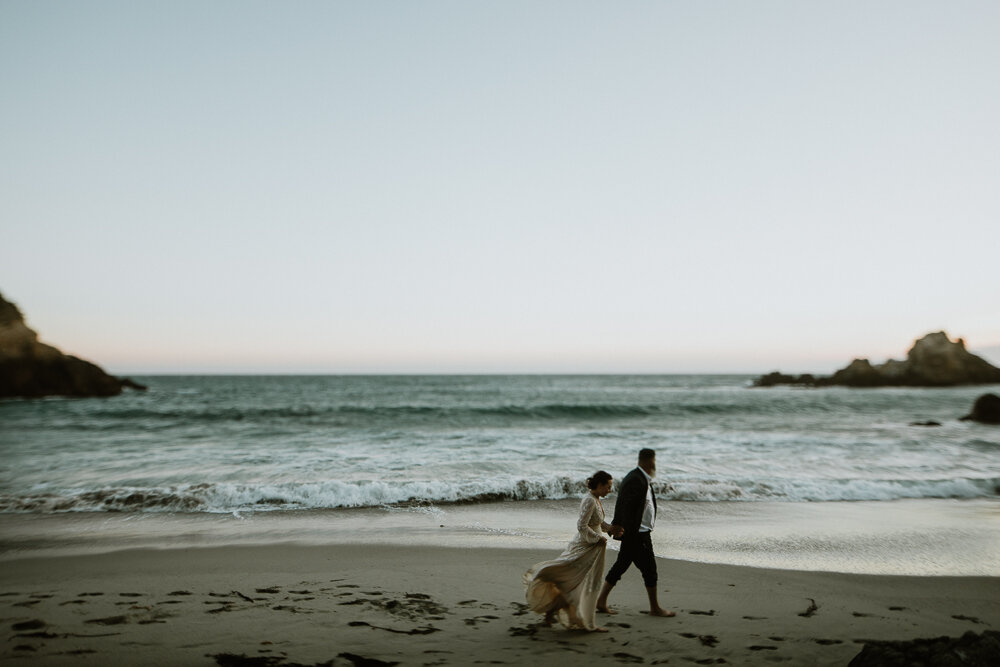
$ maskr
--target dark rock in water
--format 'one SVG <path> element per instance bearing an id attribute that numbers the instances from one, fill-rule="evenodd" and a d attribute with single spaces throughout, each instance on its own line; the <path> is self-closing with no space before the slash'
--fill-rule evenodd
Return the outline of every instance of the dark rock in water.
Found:
<path id="1" fill-rule="evenodd" d="M 909 641 L 868 641 L 860 653 L 851 660 L 848 667 L 878 667 L 920 665 L 933 665 L 937 667 L 994 667 L 1000 664 L 1000 632 L 986 631 L 979 635 L 969 631 L 960 638 L 941 637 L 930 639 L 917 639 Z"/>
<path id="2" fill-rule="evenodd" d="M 941 426 L 941 423 L 933 420 L 928 420 L 924 421 L 920 421 L 912 422 L 908 425 L 912 426 L 916 426 L 935 427 Z"/>
<path id="3" fill-rule="evenodd" d="M 969 420 L 987 424 L 1000 424 L 1000 396 L 989 393 L 978 397 L 974 403 L 972 412 L 960 419 L 964 421 Z"/>
<path id="4" fill-rule="evenodd" d="M 778 372 L 772 372 L 759 378 L 755 381 L 754 386 L 763 387 L 768 387 L 780 385 L 797 385 L 814 386 L 816 383 L 816 378 L 810 374 L 805 374 L 796 376 L 785 374 Z"/>
<path id="5" fill-rule="evenodd" d="M 829 378 L 823 378 L 823 384 L 851 386 L 858 387 L 873 387 L 882 386 L 886 384 L 879 371 L 866 359 L 855 359 L 846 367 L 837 371 Z"/>
<path id="6" fill-rule="evenodd" d="M 831 376 L 814 378 L 810 375 L 792 376 L 774 372 L 757 379 L 753 386 L 768 387 L 783 384 L 818 386 L 880 387 L 893 386 L 916 386 L 941 387 L 974 384 L 1000 383 L 1000 368 L 995 367 L 985 360 L 967 351 L 963 339 L 951 342 L 945 332 L 929 333 L 916 341 L 903 361 L 893 360 L 874 366 L 866 359 L 856 359 L 844 368 L 837 371 Z"/>
<path id="7" fill-rule="evenodd" d="M 63 353 L 54 347 L 39 342 L 37 334 L 27 326 L 19 309 L 0 295 L 0 398 L 24 397 L 29 398 L 56 395 L 76 397 L 111 396 L 121 393 L 124 387 L 141 390 L 146 388 L 130 380 L 113 377 L 92 363 Z"/>

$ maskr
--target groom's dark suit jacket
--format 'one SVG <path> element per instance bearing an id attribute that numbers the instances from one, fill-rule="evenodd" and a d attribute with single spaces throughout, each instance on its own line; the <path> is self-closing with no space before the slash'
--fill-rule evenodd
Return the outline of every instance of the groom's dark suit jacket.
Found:
<path id="1" fill-rule="evenodd" d="M 624 527 L 624 538 L 634 537 L 638 534 L 646 502 L 648 483 L 643 472 L 637 467 L 625 476 L 620 485 L 612 524 Z M 656 507 L 655 493 L 653 498 L 654 510 Z M 623 538 L 615 537 L 616 541 Z"/>

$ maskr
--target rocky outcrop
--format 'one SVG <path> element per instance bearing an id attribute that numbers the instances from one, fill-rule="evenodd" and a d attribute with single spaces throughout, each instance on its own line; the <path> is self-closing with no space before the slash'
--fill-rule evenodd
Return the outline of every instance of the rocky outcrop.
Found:
<path id="1" fill-rule="evenodd" d="M 982 358 L 967 351 L 963 340 L 951 341 L 944 331 L 928 334 L 916 341 L 904 361 L 892 360 L 874 366 L 866 359 L 856 359 L 847 366 L 828 377 L 817 377 L 808 374 L 796 376 L 786 375 L 776 372 L 763 376 L 755 381 L 754 386 L 765 387 L 780 385 L 875 387 L 898 386 L 917 386 L 940 387 L 975 384 L 1000 383 L 1000 370 Z"/>
<path id="2" fill-rule="evenodd" d="M 961 638 L 944 637 L 903 641 L 866 641 L 863 650 L 851 660 L 848 667 L 884 667 L 900 665 L 933 665 L 941 667 L 994 667 L 1000 663 L 1000 632 L 988 631 L 978 634 L 968 630 Z"/>
<path id="3" fill-rule="evenodd" d="M 978 397 L 974 403 L 972 411 L 967 415 L 960 419 L 964 421 L 975 421 L 986 424 L 996 424 L 1000 425 L 1000 396 L 989 393 Z"/>
<path id="4" fill-rule="evenodd" d="M 814 386 L 817 381 L 816 377 L 811 374 L 805 374 L 796 376 L 785 374 L 776 371 L 760 377 L 755 380 L 754 386 L 763 387 L 768 387 L 780 385 L 797 385 Z"/>
<path id="5" fill-rule="evenodd" d="M 146 388 L 129 380 L 111 376 L 94 364 L 76 357 L 64 354 L 54 347 L 40 342 L 36 333 L 26 326 L 23 316 L 15 305 L 7 301 L 0 294 L 0 398 L 25 397 L 39 397 L 55 395 L 78 397 L 118 395 L 126 387 L 142 390 Z"/>

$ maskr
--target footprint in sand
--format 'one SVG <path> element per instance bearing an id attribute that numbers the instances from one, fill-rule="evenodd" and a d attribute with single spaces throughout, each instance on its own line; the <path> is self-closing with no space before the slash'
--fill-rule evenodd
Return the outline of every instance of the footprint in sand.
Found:
<path id="1" fill-rule="evenodd" d="M 304 613 L 299 609 L 293 606 L 287 605 L 278 605 L 270 608 L 273 610 L 280 611 L 288 611 L 292 613 Z"/>
<path id="2" fill-rule="evenodd" d="M 214 609 L 207 610 L 206 613 L 217 613 L 237 611 L 239 609 L 234 605 L 237 603 L 231 602 L 225 602 L 222 606 Z"/>
<path id="3" fill-rule="evenodd" d="M 32 620 L 13 624 L 11 628 L 15 631 L 20 631 L 35 630 L 47 627 L 47 623 L 45 621 L 38 619 L 34 619 Z"/>
<path id="4" fill-rule="evenodd" d="M 747 648 L 752 651 L 771 650 L 776 650 L 779 648 L 775 646 L 763 645 L 752 645 Z"/>
<path id="5" fill-rule="evenodd" d="M 92 619 L 84 622 L 88 624 L 111 625 L 116 625 L 128 623 L 128 618 L 122 614 L 118 616 L 115 616 L 98 619 Z"/>
<path id="6" fill-rule="evenodd" d="M 41 638 L 45 639 L 59 637 L 57 635 L 46 631 L 47 623 L 40 619 L 33 619 L 33 620 L 12 624 L 12 629 L 19 634 L 14 637 L 35 638 Z"/>
<path id="7" fill-rule="evenodd" d="M 823 645 L 831 645 L 842 644 L 843 642 L 842 640 L 832 639 L 814 639 L 813 641 L 818 644 Z"/>
<path id="8" fill-rule="evenodd" d="M 491 615 L 483 615 L 465 619 L 464 620 L 464 624 L 474 627 L 481 623 L 486 622 L 492 620 L 498 620 L 499 617 Z M 443 617 L 432 617 L 436 620 L 443 620 Z"/>
<path id="9" fill-rule="evenodd" d="M 952 615 L 951 618 L 958 620 L 971 622 L 977 624 L 984 624 L 979 618 L 975 617 L 968 616 L 962 615 Z"/>
<path id="10" fill-rule="evenodd" d="M 516 610 L 511 614 L 514 616 L 520 616 L 525 615 L 529 613 L 529 608 L 527 604 L 522 603 L 512 602 L 511 605 Z"/>
<path id="11" fill-rule="evenodd" d="M 380 626 L 373 625 L 364 621 L 353 621 L 348 623 L 348 627 L 368 627 L 375 629 L 383 630 L 397 634 L 416 635 L 426 635 L 442 631 L 432 626 L 426 626 L 414 628 L 410 630 L 401 630 Z"/>
<path id="12" fill-rule="evenodd" d="M 714 635 L 698 635 L 694 633 L 688 633 L 677 633 L 682 637 L 692 639 L 698 639 L 702 644 L 711 648 L 716 646 L 719 641 Z"/>

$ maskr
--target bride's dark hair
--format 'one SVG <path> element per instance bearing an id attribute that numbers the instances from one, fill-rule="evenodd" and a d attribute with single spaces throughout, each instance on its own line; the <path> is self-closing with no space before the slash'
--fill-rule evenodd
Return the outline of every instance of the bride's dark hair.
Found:
<path id="1" fill-rule="evenodd" d="M 590 489 L 595 489 L 612 479 L 612 476 L 608 473 L 602 470 L 597 472 L 592 476 L 586 480 L 587 487 Z"/>

